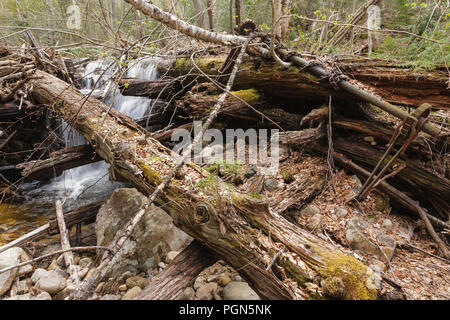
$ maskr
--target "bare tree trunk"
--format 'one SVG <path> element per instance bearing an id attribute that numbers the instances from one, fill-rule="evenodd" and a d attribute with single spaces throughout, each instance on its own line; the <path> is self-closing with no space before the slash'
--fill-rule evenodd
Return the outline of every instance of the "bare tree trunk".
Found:
<path id="1" fill-rule="evenodd" d="M 290 19 L 289 17 L 283 17 L 281 20 L 281 37 L 284 42 L 288 39 L 288 35 Z M 281 7 L 281 12 L 282 16 L 284 16 L 289 15 L 289 11 L 291 6 L 291 0 L 282 0 Z"/>
<path id="2" fill-rule="evenodd" d="M 207 0 L 207 9 L 209 21 L 209 26 L 211 31 L 214 31 L 214 21 L 216 13 L 216 0 Z"/>
<path id="3" fill-rule="evenodd" d="M 204 12 L 203 11 L 202 5 L 200 1 L 201 0 L 193 0 L 194 5 L 197 15 L 197 19 L 200 27 L 204 29 L 207 29 L 207 25 Z"/>
<path id="4" fill-rule="evenodd" d="M 281 1 L 283 0 L 269 0 L 271 1 L 272 9 L 272 33 L 274 33 L 278 40 L 281 40 L 282 36 L 281 20 L 282 8 Z"/>
<path id="5" fill-rule="evenodd" d="M 235 0 L 235 17 L 236 25 L 238 25 L 242 22 L 244 18 L 243 19 L 242 4 L 242 0 Z"/>

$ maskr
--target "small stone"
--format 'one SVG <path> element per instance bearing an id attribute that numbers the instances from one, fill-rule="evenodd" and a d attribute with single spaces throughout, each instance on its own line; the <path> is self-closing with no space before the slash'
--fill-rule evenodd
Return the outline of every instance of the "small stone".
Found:
<path id="1" fill-rule="evenodd" d="M 344 208 L 340 207 L 336 207 L 335 211 L 336 213 L 339 218 L 343 218 L 347 216 L 348 214 L 348 210 Z"/>
<path id="2" fill-rule="evenodd" d="M 236 276 L 235 274 L 232 280 L 234 281 L 241 282 L 242 281 L 242 277 L 240 275 L 236 274 Z"/>
<path id="3" fill-rule="evenodd" d="M 117 295 L 108 294 L 100 298 L 100 300 L 109 301 L 114 301 L 121 300 L 121 297 L 118 295 Z"/>
<path id="4" fill-rule="evenodd" d="M 213 298 L 213 293 L 217 288 L 217 283 L 211 282 L 213 283 L 208 283 L 202 286 L 197 290 L 196 294 L 196 298 L 199 300 L 212 300 Z"/>
<path id="5" fill-rule="evenodd" d="M 169 264 L 169 263 L 173 261 L 180 252 L 178 251 L 172 251 L 168 253 L 165 258 L 165 263 Z"/>
<path id="6" fill-rule="evenodd" d="M 308 221 L 307 226 L 307 228 L 311 231 L 317 230 L 320 226 L 323 219 L 324 218 L 323 215 L 319 214 L 315 214 L 315 215 L 311 217 Z"/>
<path id="7" fill-rule="evenodd" d="M 104 288 L 105 282 L 100 282 L 97 287 L 96 286 L 95 293 L 97 293 L 98 294 L 102 292 L 103 288 Z"/>
<path id="8" fill-rule="evenodd" d="M 59 292 L 55 295 L 54 300 L 60 300 L 58 301 L 64 300 L 75 290 L 75 286 L 71 285 L 68 285 L 68 286 Z"/>
<path id="9" fill-rule="evenodd" d="M 134 287 L 139 287 L 142 289 L 143 289 L 149 285 L 149 280 L 143 277 L 137 276 L 129 278 L 128 278 L 126 282 L 126 286 L 130 289 Z"/>
<path id="10" fill-rule="evenodd" d="M 381 233 L 377 235 L 376 239 L 378 244 L 380 248 L 377 252 L 376 254 L 379 259 L 384 262 L 387 263 L 392 259 L 396 246 L 396 241 L 392 238 L 385 234 Z"/>
<path id="11" fill-rule="evenodd" d="M 375 141 L 374 137 L 370 136 L 366 136 L 368 137 L 364 137 L 363 140 L 370 143 L 376 142 Z"/>
<path id="12" fill-rule="evenodd" d="M 26 293 L 26 291 L 32 286 L 29 286 L 29 282 L 26 280 L 22 280 L 17 283 L 17 294 L 21 294 Z"/>
<path id="13" fill-rule="evenodd" d="M 219 277 L 217 282 L 219 286 L 224 287 L 229 283 L 232 281 L 230 277 L 226 275 L 223 275 Z"/>
<path id="14" fill-rule="evenodd" d="M 232 281 L 223 290 L 223 296 L 224 300 L 260 300 L 259 296 L 253 291 L 247 283 L 243 282 Z"/>
<path id="15" fill-rule="evenodd" d="M 383 223 L 383 227 L 388 230 L 391 230 L 393 225 L 391 220 L 387 219 L 384 219 Z"/>
<path id="16" fill-rule="evenodd" d="M 58 265 L 61 267 L 66 267 L 65 258 L 64 259 L 64 254 L 61 254 L 57 259 L 57 261 L 56 259 Z"/>
<path id="17" fill-rule="evenodd" d="M 245 178 L 249 179 L 250 178 L 252 177 L 257 173 L 258 169 L 257 165 L 254 164 L 250 166 L 247 170 L 245 174 Z"/>
<path id="18" fill-rule="evenodd" d="M 133 287 L 132 289 L 128 290 L 126 294 L 123 296 L 121 300 L 132 300 L 139 295 L 142 291 L 143 290 L 139 287 Z"/>
<path id="19" fill-rule="evenodd" d="M 35 285 L 35 287 L 42 290 L 47 292 L 52 295 L 53 295 L 64 289 L 66 286 L 66 279 L 60 275 L 60 274 L 55 271 L 49 271 L 49 272 L 45 274 L 39 279 Z"/>
<path id="20" fill-rule="evenodd" d="M 354 175 L 349 178 L 353 181 L 354 181 L 355 185 L 352 189 L 355 194 L 360 193 L 358 192 L 362 189 L 363 185 L 361 181 L 358 176 Z"/>
<path id="21" fill-rule="evenodd" d="M 81 268 L 90 268 L 93 264 L 93 262 L 91 258 L 86 257 L 86 258 L 81 259 L 78 263 Z"/>
<path id="22" fill-rule="evenodd" d="M 157 266 L 162 269 L 165 269 L 166 268 L 166 264 L 163 262 L 159 262 Z"/>
<path id="23" fill-rule="evenodd" d="M 278 187 L 278 181 L 273 179 L 268 178 L 268 179 L 265 180 L 264 185 L 265 190 L 269 191 L 270 192 L 274 192 Z"/>
<path id="24" fill-rule="evenodd" d="M 196 294 L 195 290 L 191 287 L 187 287 L 183 292 L 180 297 L 180 300 L 194 300 Z"/>
<path id="25" fill-rule="evenodd" d="M 128 289 L 126 284 L 119 286 L 119 291 L 124 292 L 128 290 L 126 289 Z"/>
<path id="26" fill-rule="evenodd" d="M 39 268 L 35 270 L 31 278 L 33 284 L 34 284 L 42 277 L 48 273 L 48 271 L 44 269 L 40 268 Z"/>
<path id="27" fill-rule="evenodd" d="M 194 284 L 194 289 L 197 290 L 203 285 L 207 282 L 207 280 L 205 276 L 199 276 L 195 279 Z"/>
<path id="28" fill-rule="evenodd" d="M 320 210 L 317 206 L 313 205 L 308 205 L 308 206 L 301 210 L 300 215 L 305 216 L 305 215 L 309 216 L 313 216 L 317 214 L 320 214 Z"/>
<path id="29" fill-rule="evenodd" d="M 133 276 L 131 272 L 129 271 L 127 271 L 123 273 L 119 278 L 119 283 L 126 283 L 126 280 L 131 277 Z"/>

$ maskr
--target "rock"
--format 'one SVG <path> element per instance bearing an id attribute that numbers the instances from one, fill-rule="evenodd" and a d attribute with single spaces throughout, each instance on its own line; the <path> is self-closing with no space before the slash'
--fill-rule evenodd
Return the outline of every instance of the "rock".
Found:
<path id="1" fill-rule="evenodd" d="M 226 275 L 223 275 L 219 277 L 217 282 L 219 286 L 224 287 L 232 281 L 230 277 Z"/>
<path id="2" fill-rule="evenodd" d="M 163 262 L 159 262 L 157 266 L 162 269 L 165 269 L 167 265 Z"/>
<path id="3" fill-rule="evenodd" d="M 404 239 L 406 243 L 409 243 L 414 235 L 414 230 L 415 230 L 414 226 L 405 224 L 402 224 L 399 229 L 399 235 Z"/>
<path id="4" fill-rule="evenodd" d="M 88 268 L 84 268 L 79 271 L 78 272 L 79 278 L 82 279 L 88 274 L 89 270 Z"/>
<path id="5" fill-rule="evenodd" d="M 53 270 L 52 270 L 41 276 L 37 282 L 36 281 L 35 287 L 42 290 L 47 292 L 52 295 L 53 295 L 64 289 L 66 286 L 66 279 L 63 277 L 57 272 Z"/>
<path id="6" fill-rule="evenodd" d="M 130 289 L 137 286 L 137 287 L 141 287 L 139 288 L 143 289 L 150 284 L 149 280 L 145 278 L 138 276 L 134 276 L 136 277 L 131 277 L 126 280 L 126 286 Z"/>
<path id="7" fill-rule="evenodd" d="M 54 296 L 54 300 L 64 300 L 75 290 L 75 286 L 73 285 L 68 285 L 68 286 L 59 292 Z"/>
<path id="8" fill-rule="evenodd" d="M 97 294 L 101 293 L 105 285 L 105 282 L 100 282 L 96 288 L 95 290 L 95 294 L 96 292 Z"/>
<path id="9" fill-rule="evenodd" d="M 180 297 L 180 300 L 194 300 L 196 294 L 195 290 L 191 287 L 187 287 L 183 292 Z"/>
<path id="10" fill-rule="evenodd" d="M 240 282 L 242 281 L 242 277 L 238 274 L 235 274 L 232 279 L 234 281 Z"/>
<path id="11" fill-rule="evenodd" d="M 126 284 L 121 285 L 119 287 L 119 291 L 123 292 L 127 291 L 128 288 Z"/>
<path id="12" fill-rule="evenodd" d="M 247 283 L 243 282 L 233 281 L 228 284 L 223 290 L 223 296 L 224 300 L 261 300 L 257 294 L 253 291 Z"/>
<path id="13" fill-rule="evenodd" d="M 24 295 L 18 295 L 7 299 L 5 300 L 16 301 L 21 300 L 19 301 L 28 300 L 52 300 L 52 299 L 49 293 L 45 292 L 42 292 L 36 295 L 33 295 L 29 293 Z"/>
<path id="14" fill-rule="evenodd" d="M 206 284 L 207 280 L 205 276 L 201 275 L 197 277 L 194 282 L 194 286 L 193 286 L 195 290 L 198 290 L 202 285 Z"/>
<path id="15" fill-rule="evenodd" d="M 49 271 L 46 270 L 41 268 L 39 268 L 35 270 L 31 278 L 33 284 L 35 284 L 42 276 L 46 275 Z"/>
<path id="16" fill-rule="evenodd" d="M 301 210 L 300 215 L 305 216 L 313 216 L 319 214 L 320 214 L 320 210 L 317 206 L 313 205 L 308 205 L 303 209 Z"/>
<path id="17" fill-rule="evenodd" d="M 391 237 L 383 233 L 379 233 L 376 238 L 378 244 L 380 248 L 378 250 L 376 254 L 379 259 L 384 262 L 387 263 L 392 259 L 396 246 L 396 241 Z"/>
<path id="18" fill-rule="evenodd" d="M 250 178 L 252 177 L 257 173 L 258 169 L 257 165 L 254 164 L 250 166 L 247 170 L 245 174 L 245 178 L 249 179 Z"/>
<path id="19" fill-rule="evenodd" d="M 315 215 L 311 217 L 308 221 L 307 226 L 307 228 L 311 231 L 317 230 L 320 226 L 323 219 L 324 218 L 323 215 L 319 214 L 315 214 Z"/>
<path id="20" fill-rule="evenodd" d="M 359 250 L 366 253 L 371 254 L 375 253 L 377 250 L 377 246 L 368 239 L 364 233 L 364 229 L 366 229 L 370 226 L 363 220 L 358 218 L 352 218 L 347 222 L 346 235 L 346 239 L 348 244 L 351 249 L 355 250 Z"/>
<path id="21" fill-rule="evenodd" d="M 168 264 L 173 261 L 180 252 L 178 251 L 172 251 L 167 254 L 165 259 L 165 263 Z"/>
<path id="22" fill-rule="evenodd" d="M 197 290 L 196 295 L 197 300 L 212 300 L 213 298 L 213 293 L 217 288 L 217 283 L 211 282 L 213 283 L 208 283 L 202 286 Z"/>
<path id="23" fill-rule="evenodd" d="M 361 181 L 358 176 L 354 175 L 349 178 L 355 183 L 355 185 L 352 189 L 355 194 L 358 194 L 361 190 L 363 186 L 363 185 Z"/>
<path id="24" fill-rule="evenodd" d="M 348 214 L 348 210 L 344 208 L 337 206 L 339 207 L 336 207 L 335 211 L 336 215 L 340 218 L 343 218 L 347 216 Z"/>
<path id="25" fill-rule="evenodd" d="M 116 301 L 121 299 L 122 298 L 118 295 L 115 295 L 110 294 L 106 295 L 100 298 L 100 300 L 111 301 Z"/>
<path id="26" fill-rule="evenodd" d="M 391 230 L 393 226 L 392 221 L 388 219 L 384 219 L 383 223 L 383 227 L 388 230 Z"/>
<path id="27" fill-rule="evenodd" d="M 18 282 L 17 287 L 17 294 L 21 294 L 26 293 L 26 291 L 30 288 L 32 284 L 26 279 Z"/>
<path id="28" fill-rule="evenodd" d="M 172 218 L 165 212 L 156 206 L 152 205 L 138 224 L 130 237 L 124 244 L 120 251 L 115 255 L 112 262 L 113 267 L 107 276 L 116 279 L 127 270 L 135 274 L 142 272 L 146 272 L 149 268 L 154 268 L 165 258 L 168 252 L 179 250 L 193 239 L 174 226 Z M 112 242 L 117 232 L 122 229 L 125 225 L 142 207 L 147 202 L 147 198 L 140 193 L 135 189 L 118 189 L 113 192 L 107 203 L 102 206 L 97 216 L 96 226 L 97 246 L 109 246 Z"/>
<path id="29" fill-rule="evenodd" d="M 86 258 L 81 259 L 78 264 L 79 264 L 80 268 L 90 268 L 93 264 L 93 262 L 91 258 L 86 257 Z"/>
<path id="30" fill-rule="evenodd" d="M 278 187 L 278 181 L 273 179 L 267 178 L 269 179 L 265 179 L 264 186 L 265 190 L 269 191 L 270 192 L 274 192 Z"/>
<path id="31" fill-rule="evenodd" d="M 10 267 L 18 264 L 24 262 L 31 260 L 31 257 L 22 249 L 18 247 L 14 247 L 0 253 L 0 269 Z M 30 265 L 28 265 L 23 267 L 14 269 L 0 274 L 0 296 L 6 293 L 11 287 L 14 280 L 16 276 L 22 276 L 27 274 L 33 271 L 33 267 Z"/>
<path id="32" fill-rule="evenodd" d="M 376 143 L 374 137 L 370 136 L 367 136 L 363 138 L 363 140 L 372 144 L 373 143 L 377 144 Z"/>
<path id="33" fill-rule="evenodd" d="M 61 267 L 66 267 L 65 259 L 64 258 L 64 254 L 61 254 L 57 259 L 57 261 L 56 259 L 58 265 Z"/>
<path id="34" fill-rule="evenodd" d="M 121 300 L 132 300 L 142 292 L 142 289 L 139 287 L 133 287 L 132 289 L 128 290 L 126 294 L 123 296 Z"/>
<path id="35" fill-rule="evenodd" d="M 118 281 L 121 285 L 122 284 L 126 283 L 126 280 L 131 277 L 133 276 L 131 272 L 129 271 L 124 272 L 119 278 Z"/>
<path id="36" fill-rule="evenodd" d="M 386 212 L 390 210 L 390 200 L 389 196 L 383 193 L 377 192 L 376 191 L 375 204 L 375 209 L 381 212 Z"/>

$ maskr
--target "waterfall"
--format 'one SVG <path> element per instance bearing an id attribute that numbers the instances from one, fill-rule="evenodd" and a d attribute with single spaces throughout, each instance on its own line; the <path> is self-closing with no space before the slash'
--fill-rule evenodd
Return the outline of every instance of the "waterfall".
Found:
<path id="1" fill-rule="evenodd" d="M 117 183 L 110 183 L 107 169 L 109 166 L 105 161 L 99 162 L 67 170 L 61 175 L 40 188 L 39 193 L 50 194 L 53 198 L 56 196 L 71 201 L 79 202 L 77 198 L 88 197 L 91 199 L 103 195 L 107 195 L 114 189 L 122 185 Z M 82 88 L 81 92 L 85 95 L 92 93 L 95 97 L 103 94 L 108 86 L 109 80 L 116 71 L 116 66 L 112 60 L 101 60 L 89 63 L 83 72 L 81 84 Z M 126 115 L 134 119 L 138 119 L 148 115 L 151 103 L 150 99 L 142 97 L 123 96 L 118 89 L 109 92 L 105 98 L 105 102 L 108 106 L 113 102 L 113 108 Z M 151 59 L 132 61 L 125 77 L 152 80 L 157 80 L 157 71 L 155 65 Z M 70 147 L 87 144 L 86 139 L 79 133 L 63 121 L 61 128 L 61 135 L 66 143 L 66 147 Z"/>

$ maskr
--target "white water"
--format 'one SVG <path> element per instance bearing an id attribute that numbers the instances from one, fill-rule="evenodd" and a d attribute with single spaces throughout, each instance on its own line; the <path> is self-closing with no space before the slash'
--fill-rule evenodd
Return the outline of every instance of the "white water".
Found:
<path id="1" fill-rule="evenodd" d="M 109 182 L 108 168 L 109 166 L 105 161 L 95 163 L 65 171 L 62 175 L 54 179 L 34 192 L 29 196 L 36 197 L 48 196 L 61 198 L 64 200 L 79 202 L 79 198 L 88 198 L 90 199 L 105 196 L 121 184 Z M 115 66 L 110 66 L 111 61 L 96 61 L 88 64 L 84 70 L 82 83 L 83 89 L 80 91 L 87 96 L 93 89 L 96 93 L 102 94 L 107 87 L 109 78 L 115 73 Z M 148 114 L 150 108 L 151 100 L 143 97 L 122 96 L 118 89 L 113 94 L 109 93 L 104 101 L 109 105 L 113 101 L 113 107 L 122 113 L 134 119 L 141 118 Z M 150 59 L 138 61 L 133 64 L 127 72 L 126 77 L 153 80 L 157 80 L 157 72 L 154 64 Z M 71 127 L 64 123 L 62 127 L 62 135 L 68 147 L 86 144 L 87 142 L 84 137 Z"/>

